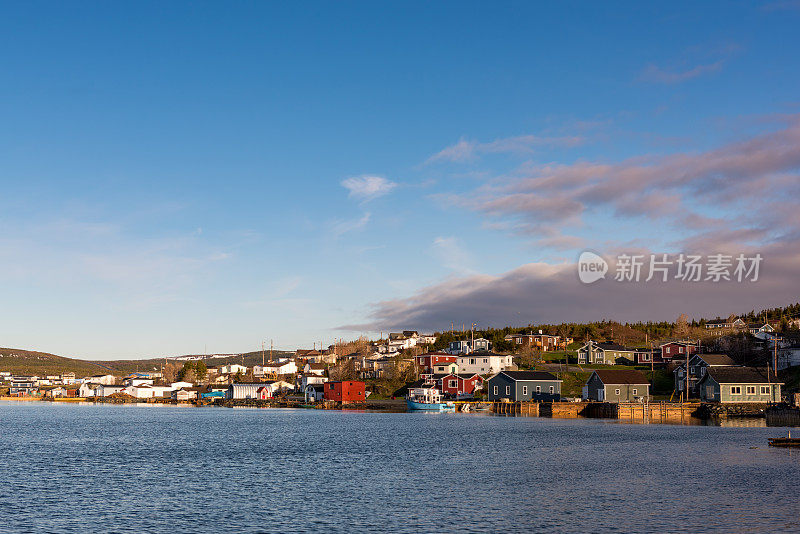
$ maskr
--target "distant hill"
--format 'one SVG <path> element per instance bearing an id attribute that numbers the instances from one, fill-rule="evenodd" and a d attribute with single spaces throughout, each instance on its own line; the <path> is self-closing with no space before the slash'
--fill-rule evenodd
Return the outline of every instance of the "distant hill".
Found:
<path id="1" fill-rule="evenodd" d="M 15 374 L 28 375 L 60 374 L 66 372 L 73 372 L 80 376 L 92 375 L 108 371 L 101 363 L 69 358 L 48 353 L 11 348 L 0 348 L 0 371 L 7 371 Z"/>
<path id="2" fill-rule="evenodd" d="M 37 375 L 60 374 L 66 372 L 73 372 L 79 377 L 105 373 L 121 376 L 138 371 L 160 370 L 165 361 L 164 358 L 156 358 L 136 360 L 121 360 L 99 361 L 75 359 L 42 352 L 11 348 L 0 348 L 0 370 L 22 375 Z M 262 361 L 262 351 L 258 351 L 232 356 L 228 356 L 217 358 L 209 358 L 204 361 L 209 368 L 222 366 L 231 363 L 243 363 L 247 366 L 260 365 Z M 273 351 L 273 358 L 290 356 L 294 353 L 283 351 Z M 269 351 L 265 351 L 265 359 L 269 361 Z"/>

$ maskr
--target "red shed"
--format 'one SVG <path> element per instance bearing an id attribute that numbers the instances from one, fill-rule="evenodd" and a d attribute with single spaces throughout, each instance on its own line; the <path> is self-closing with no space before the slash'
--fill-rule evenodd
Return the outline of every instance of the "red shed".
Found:
<path id="1" fill-rule="evenodd" d="M 258 388 L 257 393 L 257 398 L 260 400 L 266 400 L 270 398 L 271 398 L 271 393 L 270 391 L 267 387 L 263 386 Z"/>
<path id="2" fill-rule="evenodd" d="M 324 400 L 329 401 L 333 401 L 345 403 L 364 402 L 366 397 L 365 394 L 365 383 L 358 381 L 335 381 L 331 382 L 326 382 L 324 386 Z"/>

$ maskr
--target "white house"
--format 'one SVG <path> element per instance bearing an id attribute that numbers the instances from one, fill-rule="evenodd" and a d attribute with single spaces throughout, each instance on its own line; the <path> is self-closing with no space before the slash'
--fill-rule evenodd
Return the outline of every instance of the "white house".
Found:
<path id="1" fill-rule="evenodd" d="M 477 374 L 481 375 L 498 373 L 505 370 L 512 370 L 516 369 L 511 355 L 488 354 L 470 354 L 460 356 L 456 359 L 459 374 Z"/>
<path id="2" fill-rule="evenodd" d="M 181 388 L 172 392 L 172 398 L 178 401 L 187 401 L 192 400 L 197 398 L 197 391 L 188 389 Z"/>
<path id="3" fill-rule="evenodd" d="M 163 398 L 165 393 L 171 393 L 172 391 L 171 387 L 167 386 L 155 386 L 144 384 L 136 386 L 133 385 L 125 387 L 122 391 L 131 396 L 138 399 L 159 398 Z"/>
<path id="4" fill-rule="evenodd" d="M 78 390 L 78 396 L 84 398 L 90 398 L 95 397 L 95 390 L 98 386 L 98 384 L 87 383 L 83 383 Z"/>
<path id="5" fill-rule="evenodd" d="M 254 376 L 268 376 L 291 375 L 297 374 L 298 370 L 297 366 L 294 360 L 284 360 L 262 366 L 255 366 L 253 369 Z"/>
<path id="6" fill-rule="evenodd" d="M 108 397 L 123 390 L 125 386 L 117 385 L 99 385 L 95 390 L 95 397 Z"/>
<path id="7" fill-rule="evenodd" d="M 303 374 L 313 374 L 319 376 L 324 376 L 326 372 L 326 367 L 324 364 L 320 364 L 306 363 L 303 369 Z"/>
<path id="8" fill-rule="evenodd" d="M 307 386 L 304 390 L 305 394 L 305 400 L 308 402 L 319 402 L 323 400 L 324 396 L 324 385 L 320 384 L 312 384 Z"/>
<path id="9" fill-rule="evenodd" d="M 179 382 L 174 382 L 170 384 L 170 387 L 174 390 L 179 390 L 181 389 L 193 387 L 193 384 L 189 382 L 183 381 L 177 381 Z"/>
<path id="10" fill-rule="evenodd" d="M 431 345 L 435 343 L 437 338 L 435 335 L 431 334 L 421 334 L 418 339 L 417 343 L 423 345 Z"/>
<path id="11" fill-rule="evenodd" d="M 328 377 L 309 374 L 304 374 L 299 378 L 298 389 L 300 391 L 305 391 L 308 385 L 323 384 L 328 381 Z"/>
<path id="12" fill-rule="evenodd" d="M 83 380 L 84 383 L 97 384 L 110 385 L 114 385 L 116 382 L 116 378 L 114 375 L 106 374 L 94 375 L 89 377 L 85 377 Z"/>
<path id="13" fill-rule="evenodd" d="M 136 386 L 153 385 L 154 380 L 149 378 L 132 377 L 128 377 L 123 380 L 123 384 L 126 386 Z"/>
<path id="14" fill-rule="evenodd" d="M 240 372 L 243 374 L 247 373 L 248 368 L 245 366 L 237 364 L 231 364 L 225 365 L 220 367 L 219 374 L 236 374 Z"/>

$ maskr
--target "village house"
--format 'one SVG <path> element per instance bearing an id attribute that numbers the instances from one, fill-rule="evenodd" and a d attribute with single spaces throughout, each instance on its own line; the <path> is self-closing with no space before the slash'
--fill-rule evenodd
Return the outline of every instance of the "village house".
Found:
<path id="1" fill-rule="evenodd" d="M 337 381 L 333 382 L 326 382 L 324 385 L 324 400 L 342 403 L 355 403 L 364 402 L 366 398 L 365 383 L 360 381 Z"/>
<path id="2" fill-rule="evenodd" d="M 578 364 L 598 364 L 615 365 L 618 358 L 623 358 L 633 362 L 637 361 L 636 354 L 636 349 L 629 348 L 610 342 L 603 342 L 589 341 L 578 349 Z"/>
<path id="3" fill-rule="evenodd" d="M 455 363 L 457 359 L 457 356 L 441 352 L 434 353 L 428 353 L 414 357 L 414 362 L 419 372 L 430 372 L 435 365 L 443 363 Z"/>
<path id="4" fill-rule="evenodd" d="M 447 350 L 449 354 L 455 355 L 468 354 L 471 350 L 469 341 L 463 340 L 458 341 L 453 341 L 448 344 L 448 348 Z"/>
<path id="5" fill-rule="evenodd" d="M 465 395 L 471 396 L 476 390 L 481 389 L 483 383 L 483 379 L 480 375 L 473 373 L 466 373 L 464 374 L 455 374 L 435 375 L 432 377 L 441 393 L 448 396 L 457 397 Z"/>
<path id="6" fill-rule="evenodd" d="M 696 397 L 700 395 L 697 386 L 698 382 L 703 378 L 710 367 L 725 367 L 736 366 L 736 364 L 729 356 L 722 354 L 694 354 L 689 361 L 689 370 L 688 374 L 689 386 L 689 394 L 686 398 Z M 675 389 L 678 393 L 683 393 L 686 388 L 686 363 L 684 362 L 673 370 Z"/>
<path id="7" fill-rule="evenodd" d="M 778 349 L 778 354 L 777 369 L 782 370 L 794 366 L 800 365 L 800 344 L 796 343 L 790 343 Z"/>
<path id="8" fill-rule="evenodd" d="M 325 376 L 326 372 L 326 367 L 324 364 L 310 363 L 306 363 L 303 368 L 302 372 L 305 374 L 313 374 L 319 376 Z"/>
<path id="9" fill-rule="evenodd" d="M 76 383 L 77 383 L 77 381 L 76 376 L 74 372 L 65 372 L 67 373 L 62 373 L 60 376 L 62 384 L 67 385 L 72 385 Z"/>
<path id="10" fill-rule="evenodd" d="M 96 384 L 85 382 L 80 385 L 78 392 L 78 396 L 82 398 L 90 398 L 95 397 L 95 391 L 99 384 Z"/>
<path id="11" fill-rule="evenodd" d="M 123 379 L 123 384 L 126 386 L 136 386 L 153 385 L 154 381 L 152 378 L 147 378 L 141 377 L 137 375 L 129 375 Z"/>
<path id="12" fill-rule="evenodd" d="M 34 395 L 38 393 L 38 387 L 34 377 L 12 377 L 10 383 L 9 394 L 13 396 L 19 396 Z"/>
<path id="13" fill-rule="evenodd" d="M 305 394 L 305 398 L 306 402 L 321 402 L 324 398 L 324 384 L 310 384 L 303 390 Z"/>
<path id="14" fill-rule="evenodd" d="M 560 336 L 544 334 L 540 330 L 538 334 L 512 334 L 503 338 L 507 341 L 511 341 L 514 345 L 521 346 L 530 346 L 537 348 L 543 352 L 555 350 L 562 348 L 565 344 L 561 341 Z"/>
<path id="15" fill-rule="evenodd" d="M 419 345 L 433 345 L 436 341 L 437 337 L 433 334 L 420 334 L 417 343 Z"/>
<path id="16" fill-rule="evenodd" d="M 710 331 L 713 335 L 722 335 L 725 331 L 736 330 L 741 330 L 747 328 L 746 324 L 742 319 L 738 318 L 732 320 L 716 318 L 717 319 L 705 322 L 705 329 Z"/>
<path id="17" fill-rule="evenodd" d="M 709 367 L 705 375 L 700 381 L 698 385 L 701 400 L 707 402 L 730 403 L 762 403 L 777 402 L 781 400 L 781 389 L 782 383 L 778 382 L 774 374 L 768 376 L 769 370 L 744 367 Z"/>
<path id="18" fill-rule="evenodd" d="M 387 345 L 388 348 L 393 352 L 409 349 L 417 345 L 419 334 L 415 331 L 405 331 L 400 333 L 390 333 Z"/>
<path id="19" fill-rule="evenodd" d="M 230 374 L 239 374 L 237 373 L 246 374 L 248 370 L 247 366 L 236 364 L 227 364 L 229 365 L 224 365 L 219 368 L 219 374 L 223 375 Z"/>
<path id="20" fill-rule="evenodd" d="M 310 385 L 324 384 L 328 379 L 327 377 L 313 374 L 305 374 L 305 373 L 297 377 L 296 382 L 296 387 L 298 391 L 303 392 Z"/>
<path id="21" fill-rule="evenodd" d="M 449 374 L 454 374 L 458 373 L 458 365 L 454 362 L 449 363 L 440 363 L 435 365 L 430 374 L 440 375 Z"/>
<path id="22" fill-rule="evenodd" d="M 197 391 L 190 389 L 184 388 L 172 391 L 172 398 L 177 401 L 182 402 L 186 402 L 197 398 Z"/>
<path id="23" fill-rule="evenodd" d="M 636 402 L 649 399 L 649 382 L 639 370 L 594 370 L 583 388 L 582 396 L 583 400 L 590 400 L 602 402 Z"/>
<path id="24" fill-rule="evenodd" d="M 266 364 L 263 366 L 255 366 L 253 369 L 254 376 L 265 377 L 273 376 L 274 377 L 285 375 L 293 375 L 297 374 L 298 370 L 297 366 L 294 360 L 285 359 L 275 362 Z"/>
<path id="25" fill-rule="evenodd" d="M 560 401 L 562 381 L 550 373 L 539 371 L 502 371 L 485 381 L 488 400 L 493 401 L 507 400 L 512 402 L 521 401 Z"/>
<path id="26" fill-rule="evenodd" d="M 662 344 L 659 346 L 661 353 L 661 359 L 663 363 L 669 363 L 675 360 L 686 360 L 687 354 L 690 356 L 699 352 L 699 342 L 683 341 L 671 341 Z"/>
<path id="27" fill-rule="evenodd" d="M 125 386 L 117 385 L 98 385 L 95 391 L 95 397 L 108 397 L 116 393 L 122 392 Z"/>
<path id="28" fill-rule="evenodd" d="M 752 324 L 748 324 L 747 326 L 749 333 L 753 335 L 757 335 L 761 333 L 775 333 L 775 328 L 771 325 L 767 323 L 754 323 Z"/>
<path id="29" fill-rule="evenodd" d="M 475 373 L 481 375 L 498 373 L 505 370 L 515 370 L 516 366 L 513 362 L 513 356 L 490 353 L 476 353 L 460 356 L 456 359 L 457 368 L 459 373 L 471 374 Z"/>
<path id="30" fill-rule="evenodd" d="M 148 384 L 143 384 L 139 385 L 132 385 L 125 387 L 121 392 L 138 399 L 163 398 L 166 396 L 171 398 L 172 390 L 171 386 L 156 386 Z"/>
<path id="31" fill-rule="evenodd" d="M 99 374 L 83 378 L 83 382 L 86 383 L 95 384 L 112 385 L 116 384 L 116 376 L 109 374 Z"/>

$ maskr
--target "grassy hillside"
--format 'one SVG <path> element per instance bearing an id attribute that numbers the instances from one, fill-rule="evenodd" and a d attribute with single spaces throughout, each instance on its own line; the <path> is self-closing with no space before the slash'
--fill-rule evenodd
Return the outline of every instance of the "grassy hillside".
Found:
<path id="1" fill-rule="evenodd" d="M 10 348 L 0 348 L 0 371 L 7 371 L 15 374 L 34 375 L 59 374 L 65 372 L 73 372 L 80 376 L 91 375 L 105 372 L 101 363 L 69 358 L 41 352 Z"/>
<path id="2" fill-rule="evenodd" d="M 163 358 L 132 360 L 93 361 L 70 358 L 41 352 L 10 348 L 0 348 L 0 371 L 6 371 L 21 375 L 35 375 L 39 376 L 60 374 L 66 372 L 73 372 L 79 377 L 105 373 L 121 376 L 138 371 L 160 370 L 165 361 Z M 263 354 L 259 351 L 244 354 L 238 357 L 214 358 L 205 360 L 206 364 L 210 368 L 232 363 L 244 364 L 249 367 L 261 364 Z M 290 356 L 294 353 L 278 351 L 273 351 L 273 358 Z M 264 356 L 269 360 L 269 352 Z"/>

